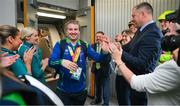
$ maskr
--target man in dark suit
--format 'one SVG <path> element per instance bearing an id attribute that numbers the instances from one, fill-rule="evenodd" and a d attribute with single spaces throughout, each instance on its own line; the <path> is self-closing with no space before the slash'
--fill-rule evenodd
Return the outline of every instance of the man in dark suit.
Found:
<path id="1" fill-rule="evenodd" d="M 96 96 L 94 101 L 91 102 L 91 106 L 92 105 L 100 104 L 102 100 L 102 91 L 103 93 L 103 105 L 109 105 L 109 98 L 110 94 L 109 96 L 110 87 L 109 89 L 110 85 L 109 87 L 110 79 L 110 67 L 109 63 L 111 59 L 110 55 L 108 55 L 106 59 L 105 60 L 105 61 L 99 63 L 95 62 L 93 64 L 92 71 L 94 72 L 95 76 L 95 96 Z M 95 44 L 91 46 L 96 50 L 96 52 L 100 53 L 102 52 L 100 42 L 99 43 L 99 38 L 103 36 L 105 34 L 101 31 L 99 31 L 96 33 L 95 40 Z"/>
<path id="2" fill-rule="evenodd" d="M 137 24 L 139 28 L 134 37 L 130 42 L 122 47 L 123 49 L 122 59 L 125 63 L 127 67 L 131 70 L 137 75 L 145 74 L 153 72 L 154 68 L 155 69 L 157 61 L 159 60 L 159 57 L 161 53 L 161 47 L 160 45 L 162 34 L 158 27 L 157 27 L 155 22 L 153 20 L 153 10 L 152 6 L 148 3 L 146 2 L 142 2 L 133 8 L 132 13 L 132 20 L 137 23 Z M 119 105 L 123 104 L 124 105 L 146 105 L 147 103 L 146 93 L 142 92 L 138 92 L 134 90 L 131 89 L 128 83 L 128 81 L 127 83 L 123 77 L 121 79 L 121 83 L 118 84 L 123 84 L 119 90 L 119 93 L 122 99 L 123 98 L 127 100 L 117 100 L 121 102 L 120 104 L 118 101 Z M 130 94 L 131 95 L 127 96 L 127 93 L 124 92 L 128 92 L 128 90 Z M 129 89 L 124 89 L 124 88 L 128 88 Z"/>

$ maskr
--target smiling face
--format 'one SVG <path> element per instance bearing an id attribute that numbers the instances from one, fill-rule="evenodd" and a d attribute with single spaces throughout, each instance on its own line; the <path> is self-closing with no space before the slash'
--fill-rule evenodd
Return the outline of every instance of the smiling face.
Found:
<path id="1" fill-rule="evenodd" d="M 123 32 L 122 36 L 123 36 L 122 40 L 123 44 L 126 44 L 130 42 L 132 38 L 129 36 L 131 35 L 129 35 L 125 32 Z"/>
<path id="2" fill-rule="evenodd" d="M 160 20 L 161 29 L 164 30 L 166 30 L 168 28 L 169 22 L 165 20 Z"/>
<path id="3" fill-rule="evenodd" d="M 100 43 L 101 39 L 103 35 L 102 33 L 96 33 L 95 40 L 96 43 Z"/>
<path id="4" fill-rule="evenodd" d="M 79 37 L 80 33 L 79 29 L 79 25 L 77 24 L 71 23 L 67 25 L 67 27 L 66 34 L 69 39 L 73 41 L 76 41 Z"/>
<path id="5" fill-rule="evenodd" d="M 30 44 L 31 43 L 34 45 L 38 45 L 39 43 L 39 38 L 38 33 L 35 29 L 33 33 L 30 37 L 29 40 Z"/>

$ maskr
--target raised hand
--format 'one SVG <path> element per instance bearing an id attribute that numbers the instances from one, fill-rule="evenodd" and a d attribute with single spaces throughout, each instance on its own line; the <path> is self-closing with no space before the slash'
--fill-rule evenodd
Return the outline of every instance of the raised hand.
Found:
<path id="1" fill-rule="evenodd" d="M 116 45 L 114 43 L 110 43 L 109 46 L 110 51 L 111 55 L 111 56 L 116 63 L 121 63 L 122 62 L 121 58 L 122 54 L 122 50 L 123 51 L 121 47 L 118 49 Z"/>
<path id="2" fill-rule="evenodd" d="M 105 35 L 102 35 L 100 39 L 101 42 L 100 42 L 102 50 L 106 52 L 110 52 L 109 47 L 109 43 L 113 41 L 112 40 L 109 36 Z"/>
<path id="3" fill-rule="evenodd" d="M 36 49 L 35 47 L 31 47 L 30 49 L 25 51 L 23 56 L 23 60 L 25 64 L 31 64 L 33 55 Z"/>
<path id="4" fill-rule="evenodd" d="M 25 51 L 23 57 L 23 59 L 29 74 L 33 74 L 31 72 L 31 64 L 34 52 L 35 52 L 36 48 L 35 47 L 31 47 L 30 49 Z"/>
<path id="5" fill-rule="evenodd" d="M 122 34 L 117 34 L 115 37 L 115 41 L 117 42 L 121 42 L 123 39 L 123 38 Z"/>
<path id="6" fill-rule="evenodd" d="M 101 49 L 105 52 L 110 52 L 109 48 L 109 44 L 106 42 L 102 42 L 101 45 Z"/>
<path id="7" fill-rule="evenodd" d="M 10 56 L 7 56 L 8 53 L 7 52 L 2 54 L 1 55 L 1 66 L 4 67 L 8 67 L 12 65 L 12 64 L 16 62 L 16 59 L 20 58 L 19 57 L 19 55 L 18 54 Z"/>
<path id="8" fill-rule="evenodd" d="M 113 42 L 120 51 L 122 45 L 118 42 Z"/>
<path id="9" fill-rule="evenodd" d="M 112 42 L 112 39 L 107 35 L 102 35 L 100 38 L 101 43 L 104 42 L 108 43 Z"/>

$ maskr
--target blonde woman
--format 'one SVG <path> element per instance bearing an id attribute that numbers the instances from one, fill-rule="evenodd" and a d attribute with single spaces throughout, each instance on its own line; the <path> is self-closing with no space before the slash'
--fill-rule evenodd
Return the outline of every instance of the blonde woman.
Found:
<path id="1" fill-rule="evenodd" d="M 31 66 L 32 72 L 32 76 L 37 79 L 43 83 L 45 83 L 45 79 L 44 70 L 46 67 L 48 63 L 48 59 L 42 61 L 42 53 L 41 49 L 37 46 L 39 44 L 39 40 L 38 31 L 35 29 L 30 27 L 26 27 L 28 28 L 25 28 L 21 31 L 22 33 L 21 39 L 23 40 L 23 44 L 20 47 L 18 51 L 19 54 L 22 59 L 23 57 L 24 52 L 31 48 L 36 48 L 35 52 L 33 56 Z"/>

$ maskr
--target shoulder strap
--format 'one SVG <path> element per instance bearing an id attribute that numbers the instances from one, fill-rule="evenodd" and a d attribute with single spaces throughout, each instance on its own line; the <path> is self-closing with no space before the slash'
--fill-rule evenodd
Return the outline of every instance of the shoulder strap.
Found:
<path id="1" fill-rule="evenodd" d="M 61 56 L 60 57 L 62 58 L 64 54 L 65 49 L 67 42 L 66 44 L 66 39 L 64 39 L 60 41 L 60 47 L 61 55 L 60 53 Z M 87 51 L 88 43 L 81 40 L 80 39 L 81 46 L 85 56 L 86 59 L 87 56 Z"/>
<path id="2" fill-rule="evenodd" d="M 66 39 L 64 39 L 60 41 L 60 52 L 61 50 L 60 58 L 63 58 L 64 53 L 66 44 Z"/>
<path id="3" fill-rule="evenodd" d="M 88 43 L 81 40 L 80 39 L 81 46 L 85 56 L 85 59 L 87 57 L 87 53 Z"/>
<path id="4" fill-rule="evenodd" d="M 66 44 L 66 39 L 63 39 L 58 42 L 59 44 L 61 53 L 60 54 L 60 58 L 63 58 Z M 57 72 L 57 71 L 56 71 L 54 75 L 54 77 L 55 79 L 58 73 Z M 61 74 L 59 74 L 60 76 L 61 78 Z"/>

